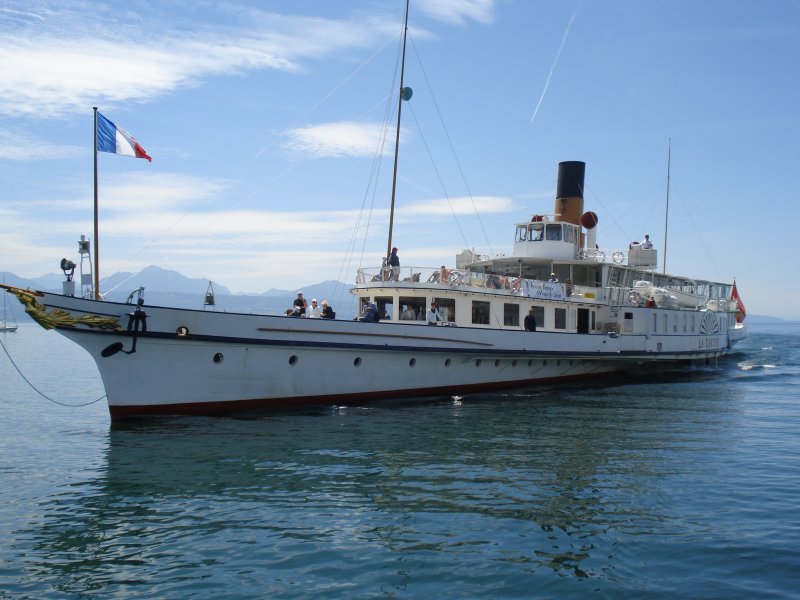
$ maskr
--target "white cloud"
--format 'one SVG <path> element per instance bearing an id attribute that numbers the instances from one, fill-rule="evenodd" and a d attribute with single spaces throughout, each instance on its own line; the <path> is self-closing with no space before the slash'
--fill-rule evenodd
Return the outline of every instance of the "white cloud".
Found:
<path id="1" fill-rule="evenodd" d="M 111 183 L 101 183 L 102 204 L 104 210 L 119 211 L 134 211 L 152 215 L 157 212 L 167 209 L 185 207 L 191 211 L 199 210 L 199 204 L 218 198 L 228 187 L 228 182 L 186 175 L 154 172 L 155 173 L 123 175 L 117 177 Z"/>
<path id="2" fill-rule="evenodd" d="M 438 20 L 458 24 L 463 24 L 468 20 L 473 20 L 477 22 L 486 24 L 492 22 L 493 18 L 494 0 L 424 0 L 415 5 L 415 8 Z"/>
<path id="3" fill-rule="evenodd" d="M 417 218 L 421 216 L 435 217 L 457 215 L 474 215 L 476 212 L 480 214 L 509 212 L 516 209 L 513 202 L 510 198 L 495 196 L 475 196 L 473 197 L 461 197 L 446 199 L 439 199 L 422 201 L 402 207 L 398 212 L 402 211 L 402 215 Z"/>
<path id="4" fill-rule="evenodd" d="M 15 160 L 50 159 L 61 159 L 79 156 L 86 153 L 86 149 L 76 146 L 67 146 L 39 141 L 25 135 L 16 134 L 8 131 L 0 131 L 0 159 Z"/>
<path id="5" fill-rule="evenodd" d="M 291 150 L 316 157 L 338 157 L 342 156 L 357 157 L 373 157 L 379 150 L 382 155 L 390 155 L 394 146 L 386 140 L 387 131 L 381 124 L 349 121 L 329 123 L 295 128 L 286 132 L 287 139 L 285 146 Z M 401 140 L 407 136 L 406 132 L 401 132 Z"/>
<path id="6" fill-rule="evenodd" d="M 368 23 L 287 16 L 251 10 L 235 15 L 242 23 L 227 26 L 205 23 L 187 23 L 185 31 L 168 29 L 153 16 L 151 22 L 135 22 L 122 28 L 115 18 L 93 7 L 85 13 L 47 11 L 41 25 L 31 20 L 27 27 L 15 28 L 0 21 L 0 114 L 19 116 L 56 117 L 97 104 L 110 105 L 124 101 L 146 101 L 175 89 L 191 85 L 204 76 L 236 73 L 251 69 L 299 70 L 300 59 L 317 58 L 346 48 L 371 45 L 376 39 L 395 33 L 396 24 L 377 20 Z"/>

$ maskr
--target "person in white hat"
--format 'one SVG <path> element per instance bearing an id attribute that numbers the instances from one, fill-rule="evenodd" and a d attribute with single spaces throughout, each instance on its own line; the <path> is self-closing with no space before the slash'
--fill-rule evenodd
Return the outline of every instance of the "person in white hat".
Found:
<path id="1" fill-rule="evenodd" d="M 321 308 L 318 304 L 316 299 L 312 299 L 311 303 L 306 309 L 305 317 L 310 318 L 321 318 L 322 314 L 321 312 Z"/>

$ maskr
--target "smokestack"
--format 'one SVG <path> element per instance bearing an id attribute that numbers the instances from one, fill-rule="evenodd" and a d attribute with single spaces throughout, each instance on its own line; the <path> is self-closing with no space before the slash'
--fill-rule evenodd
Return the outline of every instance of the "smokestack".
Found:
<path id="1" fill-rule="evenodd" d="M 569 222 L 578 225 L 583 212 L 585 163 L 580 161 L 567 161 L 559 163 L 556 197 L 554 212 L 559 215 L 558 220 Z"/>

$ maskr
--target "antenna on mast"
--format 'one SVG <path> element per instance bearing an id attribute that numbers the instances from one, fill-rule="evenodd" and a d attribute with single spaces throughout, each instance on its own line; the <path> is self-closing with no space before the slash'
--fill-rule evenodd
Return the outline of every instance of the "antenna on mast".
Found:
<path id="1" fill-rule="evenodd" d="M 668 147 L 668 166 L 667 175 L 666 198 L 665 228 L 664 239 L 664 252 L 662 273 L 666 273 L 667 246 L 668 234 L 669 201 L 670 180 L 671 158 L 671 138 L 669 138 Z"/>

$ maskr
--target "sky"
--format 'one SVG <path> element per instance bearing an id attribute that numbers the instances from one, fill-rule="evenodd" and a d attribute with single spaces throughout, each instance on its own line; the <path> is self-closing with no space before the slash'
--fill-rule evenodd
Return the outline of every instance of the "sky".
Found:
<path id="1" fill-rule="evenodd" d="M 386 251 L 404 0 L 204 1 L 175 0 L 108 2 L 0 0 L 0 269 L 27 278 L 58 272 L 61 257 L 78 260 L 77 241 L 82 234 L 93 240 L 93 107 L 136 138 L 153 161 L 98 153 L 100 276 L 139 271 L 150 264 L 216 282 L 242 294 L 296 288 L 327 280 L 354 282 L 357 268 L 377 267 Z M 605 249 L 620 249 L 649 232 L 662 260 L 667 222 L 667 272 L 736 284 L 749 312 L 800 320 L 800 276 L 795 239 L 800 217 L 800 1 L 668 0 L 411 0 L 404 85 L 413 89 L 413 98 L 403 103 L 393 239 L 403 266 L 438 267 L 467 247 L 481 254 L 511 254 L 515 224 L 553 211 L 558 162 L 578 159 L 586 163 L 585 208 L 599 215 L 598 242 Z M 670 155 L 669 220 L 665 221 L 668 151 Z"/>

